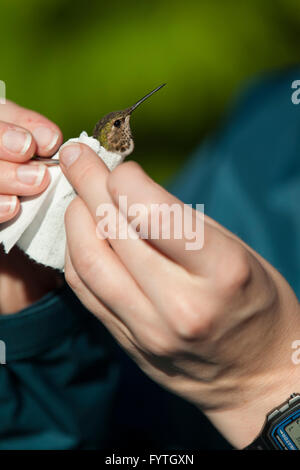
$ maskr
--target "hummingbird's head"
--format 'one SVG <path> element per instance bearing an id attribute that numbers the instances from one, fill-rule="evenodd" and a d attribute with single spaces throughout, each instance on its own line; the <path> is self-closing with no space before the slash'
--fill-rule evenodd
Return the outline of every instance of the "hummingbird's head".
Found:
<path id="1" fill-rule="evenodd" d="M 134 143 L 130 127 L 130 120 L 131 114 L 140 104 L 165 85 L 165 83 L 152 91 L 145 96 L 132 106 L 122 111 L 111 112 L 102 118 L 96 125 L 93 132 L 93 137 L 97 139 L 103 147 L 107 150 L 120 155 L 124 158 L 132 152 L 134 148 Z"/>
<path id="2" fill-rule="evenodd" d="M 127 156 L 134 150 L 134 144 L 130 127 L 130 114 L 129 110 L 124 110 L 110 113 L 102 118 L 96 125 L 93 133 L 93 137 L 99 140 L 100 144 L 107 150 L 121 155 L 125 158 Z"/>

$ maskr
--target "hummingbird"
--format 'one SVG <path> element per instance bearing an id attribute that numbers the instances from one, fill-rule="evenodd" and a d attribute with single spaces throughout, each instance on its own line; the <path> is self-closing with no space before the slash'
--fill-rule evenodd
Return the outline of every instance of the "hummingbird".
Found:
<path id="1" fill-rule="evenodd" d="M 106 115 L 96 123 L 93 133 L 93 137 L 98 140 L 103 147 L 107 150 L 120 155 L 124 158 L 131 154 L 134 148 L 134 143 L 130 126 L 130 118 L 133 111 L 142 103 L 165 85 L 163 84 L 153 90 L 138 101 L 133 105 L 123 110 L 112 112 Z"/>
<path id="2" fill-rule="evenodd" d="M 130 124 L 130 118 L 133 111 L 142 103 L 156 92 L 167 84 L 164 83 L 147 94 L 133 105 L 123 110 L 111 112 L 99 120 L 96 124 L 93 131 L 93 137 L 99 141 L 101 145 L 108 151 L 118 154 L 124 158 L 131 154 L 134 148 L 134 142 L 131 131 Z M 42 157 L 35 157 L 31 160 L 37 160 L 49 165 L 54 165 L 59 164 L 59 160 L 55 159 L 46 159 Z"/>

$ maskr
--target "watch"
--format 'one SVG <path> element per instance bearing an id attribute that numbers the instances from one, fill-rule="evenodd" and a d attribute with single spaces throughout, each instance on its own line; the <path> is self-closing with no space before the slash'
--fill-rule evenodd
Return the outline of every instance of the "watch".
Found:
<path id="1" fill-rule="evenodd" d="M 300 394 L 293 393 L 288 400 L 277 407 L 268 414 L 262 430 L 258 437 L 249 445 L 243 450 L 300 450 Z"/>

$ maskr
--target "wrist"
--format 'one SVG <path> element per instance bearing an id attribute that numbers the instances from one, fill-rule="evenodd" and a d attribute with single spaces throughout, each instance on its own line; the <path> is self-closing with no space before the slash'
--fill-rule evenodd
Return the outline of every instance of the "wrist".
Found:
<path id="1" fill-rule="evenodd" d="M 275 377 L 274 374 L 265 375 L 256 381 L 256 392 L 252 397 L 250 393 L 245 392 L 243 403 L 236 407 L 234 406 L 225 410 L 207 412 L 206 415 L 223 436 L 237 449 L 242 449 L 249 445 L 258 437 L 262 430 L 266 420 L 267 415 L 274 409 L 284 402 L 294 393 L 300 393 L 300 371 L 291 370 L 288 372 L 282 373 Z"/>
<path id="2" fill-rule="evenodd" d="M 262 430 L 267 415 L 273 409 L 288 399 L 291 394 L 296 393 L 300 393 L 300 362 L 298 365 L 293 359 L 295 352 L 293 348 L 293 344 L 296 340 L 300 340 L 300 326 L 298 321 L 299 315 L 299 307 L 297 304 L 297 311 L 293 318 L 289 318 L 289 322 L 288 327 L 284 328 L 284 322 L 281 326 L 281 342 L 276 341 L 277 347 L 272 350 L 268 355 L 268 361 L 265 361 L 265 366 L 259 371 L 239 380 L 239 386 L 236 387 L 236 392 L 233 396 L 232 405 L 224 409 L 214 411 L 208 411 L 206 415 L 216 427 L 233 446 L 241 450 L 255 440 Z"/>

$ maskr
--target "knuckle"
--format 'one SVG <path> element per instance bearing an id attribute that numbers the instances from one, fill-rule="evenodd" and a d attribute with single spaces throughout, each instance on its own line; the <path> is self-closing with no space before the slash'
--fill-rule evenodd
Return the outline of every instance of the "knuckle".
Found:
<path id="1" fill-rule="evenodd" d="M 78 287 L 80 282 L 78 277 L 74 270 L 68 265 L 66 265 L 65 270 L 65 280 L 72 290 L 77 290 Z"/>
<path id="2" fill-rule="evenodd" d="M 0 216 L 0 223 L 3 223 L 8 221 L 12 219 L 19 213 L 20 209 L 20 204 L 19 199 L 15 196 L 11 196 L 11 205 L 8 211 L 8 213 L 1 215 Z M 0 196 L 0 201 L 3 200 L 3 196 Z M 5 198 L 7 197 L 5 196 L 4 196 Z"/>
<path id="3" fill-rule="evenodd" d="M 16 176 L 15 175 L 16 170 L 18 166 L 15 163 L 2 160 L 0 159 L 0 173 L 1 177 L 0 181 L 1 187 L 1 192 L 2 190 L 4 195 L 5 194 L 4 189 L 7 184 L 11 185 L 12 186 L 14 184 Z"/>
<path id="4" fill-rule="evenodd" d="M 178 352 L 178 348 L 176 347 L 175 342 L 171 337 L 172 336 L 163 335 L 156 331 L 151 332 L 144 332 L 139 335 L 139 343 L 141 344 L 142 348 L 146 353 L 159 357 L 169 357 L 173 356 Z"/>
<path id="5" fill-rule="evenodd" d="M 214 304 L 209 305 L 207 301 L 205 306 L 201 305 L 199 297 L 193 299 L 192 296 L 184 295 L 176 295 L 175 305 L 173 301 L 172 316 L 172 327 L 178 337 L 183 340 L 202 340 L 208 338 L 211 334 L 213 326 L 213 321 L 216 314 Z"/>
<path id="6" fill-rule="evenodd" d="M 127 161 L 116 167 L 110 172 L 109 178 L 112 182 L 115 178 L 123 177 L 124 173 L 126 173 L 134 171 L 142 171 L 141 166 L 136 162 L 132 160 L 128 161 Z"/>
<path id="7" fill-rule="evenodd" d="M 0 223 L 4 223 L 9 221 L 15 217 L 16 213 L 15 213 L 13 214 L 12 214 L 4 216 L 0 216 Z"/>
<path id="8" fill-rule="evenodd" d="M 97 264 L 98 255 L 92 250 L 87 250 L 86 247 L 82 247 L 78 246 L 76 254 L 76 260 L 74 260 L 74 265 L 78 272 L 82 273 L 83 276 L 87 278 L 94 276 L 95 270 L 97 273 L 98 263 Z"/>
<path id="9" fill-rule="evenodd" d="M 180 325 L 177 326 L 177 333 L 181 339 L 189 341 L 190 340 L 202 340 L 210 338 L 212 327 L 212 319 L 207 316 L 203 316 L 186 318 L 182 321 Z"/>
<path id="10" fill-rule="evenodd" d="M 248 252 L 243 246 L 238 244 L 235 242 L 233 246 L 229 247 L 228 252 L 223 257 L 217 271 L 217 284 L 220 292 L 225 295 L 232 295 L 246 286 L 250 280 L 251 274 L 251 266 Z"/>
<path id="11" fill-rule="evenodd" d="M 94 162 L 89 162 L 85 161 L 84 165 L 81 166 L 80 171 L 76 172 L 76 173 L 73 177 L 73 179 L 75 187 L 80 188 L 78 187 L 83 187 L 83 188 L 90 185 L 91 177 L 95 176 L 95 167 Z"/>
<path id="12" fill-rule="evenodd" d="M 64 215 L 64 219 L 67 226 L 74 215 L 76 213 L 78 206 L 79 208 L 80 202 L 78 196 L 71 201 L 66 210 Z"/>
<path id="13" fill-rule="evenodd" d="M 110 194 L 115 194 L 118 187 L 122 181 L 130 181 L 133 177 L 135 172 L 144 173 L 140 165 L 134 161 L 129 161 L 119 165 L 110 172 L 107 179 L 107 188 Z"/>
<path id="14" fill-rule="evenodd" d="M 81 152 L 80 157 L 76 162 L 76 164 L 69 167 L 68 171 L 72 184 L 76 189 L 85 188 L 86 186 L 90 186 L 91 182 L 95 179 L 95 175 L 97 171 L 97 163 L 99 163 L 99 159 L 96 155 L 94 151 L 88 146 L 82 143 L 76 143 L 75 145 L 80 147 Z"/>
<path id="15" fill-rule="evenodd" d="M 15 154 L 11 160 L 9 161 L 15 162 L 13 163 L 20 164 L 30 162 L 31 157 L 33 153 L 31 149 L 32 149 L 33 145 L 31 145 L 27 151 L 23 154 Z M 7 158 L 5 154 L 4 156 L 2 152 L 0 154 L 0 158 L 4 160 L 6 158 Z"/>

